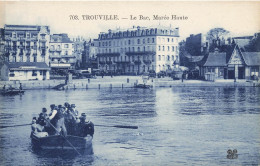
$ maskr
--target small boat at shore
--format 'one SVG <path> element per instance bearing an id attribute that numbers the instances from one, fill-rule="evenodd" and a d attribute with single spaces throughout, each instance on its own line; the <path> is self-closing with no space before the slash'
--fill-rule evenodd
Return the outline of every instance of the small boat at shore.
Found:
<path id="1" fill-rule="evenodd" d="M 61 135 L 49 135 L 45 132 L 41 132 L 39 133 L 32 133 L 31 136 L 31 140 L 34 147 L 44 149 L 83 149 L 90 148 L 92 145 L 92 141 L 93 137 L 89 135 L 88 135 L 85 137 L 81 137 L 77 136 L 69 135 L 65 137 Z"/>
<path id="2" fill-rule="evenodd" d="M 0 93 L 2 95 L 13 95 L 24 94 L 25 91 L 23 90 L 14 89 L 10 90 L 9 89 L 5 90 L 1 90 Z"/>
<path id="3" fill-rule="evenodd" d="M 148 89 L 152 86 L 148 85 L 142 84 L 141 84 L 134 85 L 134 88 L 139 88 Z"/>

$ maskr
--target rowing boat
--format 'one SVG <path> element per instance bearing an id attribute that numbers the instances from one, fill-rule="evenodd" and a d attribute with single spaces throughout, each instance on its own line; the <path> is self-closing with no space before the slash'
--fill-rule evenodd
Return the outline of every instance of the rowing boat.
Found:
<path id="1" fill-rule="evenodd" d="M 13 95 L 22 94 L 26 91 L 22 90 L 13 89 L 11 90 L 4 90 L 0 91 L 0 94 L 5 95 Z"/>
<path id="2" fill-rule="evenodd" d="M 45 149 L 75 149 L 73 148 L 79 149 L 83 149 L 88 148 L 92 146 L 92 141 L 93 137 L 89 135 L 85 136 L 87 137 L 82 137 L 70 135 L 67 135 L 66 137 L 59 135 L 49 135 L 45 132 L 41 132 L 37 133 L 31 133 L 31 139 L 33 146 L 38 148 Z"/>

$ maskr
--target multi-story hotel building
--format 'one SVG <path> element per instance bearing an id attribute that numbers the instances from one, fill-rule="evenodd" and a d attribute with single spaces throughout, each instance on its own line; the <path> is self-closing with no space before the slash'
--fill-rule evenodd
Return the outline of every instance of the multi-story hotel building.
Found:
<path id="1" fill-rule="evenodd" d="M 50 30 L 49 26 L 43 26 L 23 25 L 5 25 L 4 29 L 5 51 L 5 61 L 10 62 L 45 62 L 47 65 L 49 62 L 49 53 L 48 49 L 50 37 Z"/>
<path id="2" fill-rule="evenodd" d="M 63 34 L 55 34 L 51 35 L 50 44 L 50 51 L 49 49 L 50 55 L 50 62 L 49 66 L 53 69 L 67 69 L 74 68 L 76 61 L 76 57 L 74 53 L 74 45 L 73 41 L 71 41 L 67 34 Z"/>
<path id="3" fill-rule="evenodd" d="M 161 71 L 166 71 L 167 69 L 171 69 L 178 65 L 179 61 L 178 41 L 179 35 L 179 29 L 177 28 L 159 26 L 146 28 L 147 27 L 137 27 L 126 30 L 114 30 L 116 31 L 109 30 L 108 33 L 100 33 L 98 39 L 94 41 L 94 45 L 98 48 L 97 50 L 98 68 L 105 71 L 119 71 L 123 73 L 135 73 L 139 74 L 153 70 L 157 73 Z"/>

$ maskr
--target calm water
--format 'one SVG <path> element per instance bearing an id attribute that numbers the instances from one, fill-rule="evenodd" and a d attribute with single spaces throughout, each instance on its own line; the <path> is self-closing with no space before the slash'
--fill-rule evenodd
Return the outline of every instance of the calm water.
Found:
<path id="1" fill-rule="evenodd" d="M 260 88 L 188 88 L 179 88 L 141 89 L 114 89 L 62 91 L 36 90 L 27 91 L 21 96 L 0 96 L 0 126 L 30 123 L 33 116 L 37 116 L 42 107 L 47 107 L 51 104 L 62 104 L 66 101 L 76 104 L 78 111 L 87 113 L 88 118 L 95 124 L 116 125 L 136 125 L 140 129 L 125 129 L 106 127 L 95 127 L 95 132 L 92 149 L 85 150 L 80 157 L 72 151 L 36 151 L 31 148 L 30 136 L 30 126 L 4 128 L 0 130 L 0 165 L 112 165 L 188 165 L 260 165 L 260 110 L 259 106 L 260 100 Z M 238 149 L 238 159 L 226 159 L 227 149 Z"/>

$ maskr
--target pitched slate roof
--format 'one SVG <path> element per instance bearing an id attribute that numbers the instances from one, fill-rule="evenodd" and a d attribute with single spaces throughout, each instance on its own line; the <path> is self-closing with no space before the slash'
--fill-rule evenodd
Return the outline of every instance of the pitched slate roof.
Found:
<path id="1" fill-rule="evenodd" d="M 26 67 L 27 71 L 29 69 L 36 70 L 34 69 L 50 70 L 50 69 L 46 63 L 44 62 L 6 62 L 5 64 L 7 65 L 9 69 L 25 69 Z"/>
<path id="2" fill-rule="evenodd" d="M 216 52 L 212 53 L 209 53 L 209 55 L 207 59 L 205 64 L 203 65 L 206 66 L 226 66 L 226 53 L 221 53 Z"/>
<path id="3" fill-rule="evenodd" d="M 242 52 L 242 54 L 246 64 L 249 66 L 259 66 L 260 64 L 260 52 Z"/>

